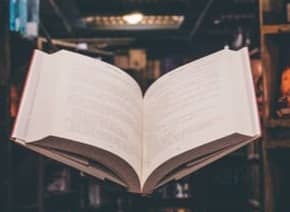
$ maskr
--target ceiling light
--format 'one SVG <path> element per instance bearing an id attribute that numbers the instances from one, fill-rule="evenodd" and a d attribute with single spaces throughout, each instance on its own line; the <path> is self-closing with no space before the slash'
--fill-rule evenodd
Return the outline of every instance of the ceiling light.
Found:
<path id="1" fill-rule="evenodd" d="M 149 30 L 157 29 L 155 30 L 168 29 L 177 29 L 180 27 L 184 20 L 184 16 L 172 15 L 142 15 L 141 13 L 141 19 L 137 20 L 134 18 L 135 21 L 133 23 L 130 17 L 129 20 L 125 20 L 124 16 L 91 16 L 85 17 L 81 20 L 88 26 L 96 29 L 103 30 Z"/>
<path id="2" fill-rule="evenodd" d="M 137 24 L 141 22 L 143 18 L 143 14 L 141 13 L 132 13 L 130 14 L 124 15 L 123 18 L 128 24 L 133 24 L 131 25 Z"/>

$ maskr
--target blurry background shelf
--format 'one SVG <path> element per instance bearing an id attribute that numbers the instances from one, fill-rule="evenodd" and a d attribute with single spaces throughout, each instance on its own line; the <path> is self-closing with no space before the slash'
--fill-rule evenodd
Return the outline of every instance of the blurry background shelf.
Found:
<path id="1" fill-rule="evenodd" d="M 274 25 L 262 25 L 261 28 L 261 33 L 264 34 L 275 34 L 290 33 L 290 24 L 282 24 L 276 25 L 272 24 Z"/>
<path id="2" fill-rule="evenodd" d="M 266 144 L 266 148 L 269 149 L 277 149 L 290 148 L 290 137 L 289 139 L 285 140 L 287 139 L 283 140 L 279 140 L 275 139 L 276 140 L 268 141 Z"/>
<path id="3" fill-rule="evenodd" d="M 265 212 L 289 211 L 289 205 L 286 200 L 288 198 L 290 189 L 288 181 L 289 175 L 288 167 L 290 151 L 290 119 L 286 119 L 277 118 L 277 111 L 280 107 L 277 100 L 283 96 L 281 92 L 281 75 L 285 69 L 290 63 L 290 54 L 289 47 L 290 43 L 289 36 L 290 31 L 289 16 L 290 12 L 289 1 L 281 0 L 260 0 L 260 4 L 261 54 L 263 73 L 264 100 L 266 100 L 264 104 L 263 140 L 263 192 L 264 204 L 263 208 Z"/>
<path id="4" fill-rule="evenodd" d="M 280 127 L 289 127 L 290 129 L 290 119 L 268 119 L 270 120 L 266 120 L 265 123 L 265 127 L 273 128 Z"/>

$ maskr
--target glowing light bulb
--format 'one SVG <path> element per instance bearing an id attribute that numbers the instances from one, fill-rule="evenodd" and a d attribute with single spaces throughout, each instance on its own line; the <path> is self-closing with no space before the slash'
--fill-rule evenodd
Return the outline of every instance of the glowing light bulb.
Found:
<path id="1" fill-rule="evenodd" d="M 133 24 L 131 25 L 137 24 L 141 22 L 143 18 L 143 14 L 141 13 L 132 13 L 130 14 L 124 15 L 123 18 L 128 24 Z"/>

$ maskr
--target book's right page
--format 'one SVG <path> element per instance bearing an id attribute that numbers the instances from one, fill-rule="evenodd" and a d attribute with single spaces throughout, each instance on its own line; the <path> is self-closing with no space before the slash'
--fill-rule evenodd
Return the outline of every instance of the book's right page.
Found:
<path id="1" fill-rule="evenodd" d="M 251 72 L 247 63 L 249 63 L 247 49 L 243 49 L 239 51 L 223 50 L 196 61 L 183 66 L 162 77 L 151 86 L 146 93 L 144 99 L 144 108 L 143 163 L 142 184 L 154 170 L 169 159 L 182 153 L 237 132 L 250 136 L 253 136 L 259 133 L 259 125 L 257 116 L 254 90 L 250 76 Z"/>

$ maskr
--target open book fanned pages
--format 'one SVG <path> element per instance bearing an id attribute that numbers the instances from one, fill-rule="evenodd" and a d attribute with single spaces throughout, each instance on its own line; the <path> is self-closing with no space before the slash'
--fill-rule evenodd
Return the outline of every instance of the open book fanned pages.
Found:
<path id="1" fill-rule="evenodd" d="M 36 50 L 32 59 L 13 132 L 11 136 L 12 140 L 36 152 L 75 168 L 83 172 L 101 179 L 112 181 L 126 187 L 131 192 L 148 194 L 164 184 L 181 178 L 207 165 L 253 141 L 261 135 L 254 88 L 249 62 L 248 50 L 245 48 L 238 51 L 223 50 L 182 66 L 166 74 L 153 83 L 143 96 L 140 88 L 133 78 L 116 67 L 96 59 L 63 50 L 53 54 L 49 54 Z"/>

